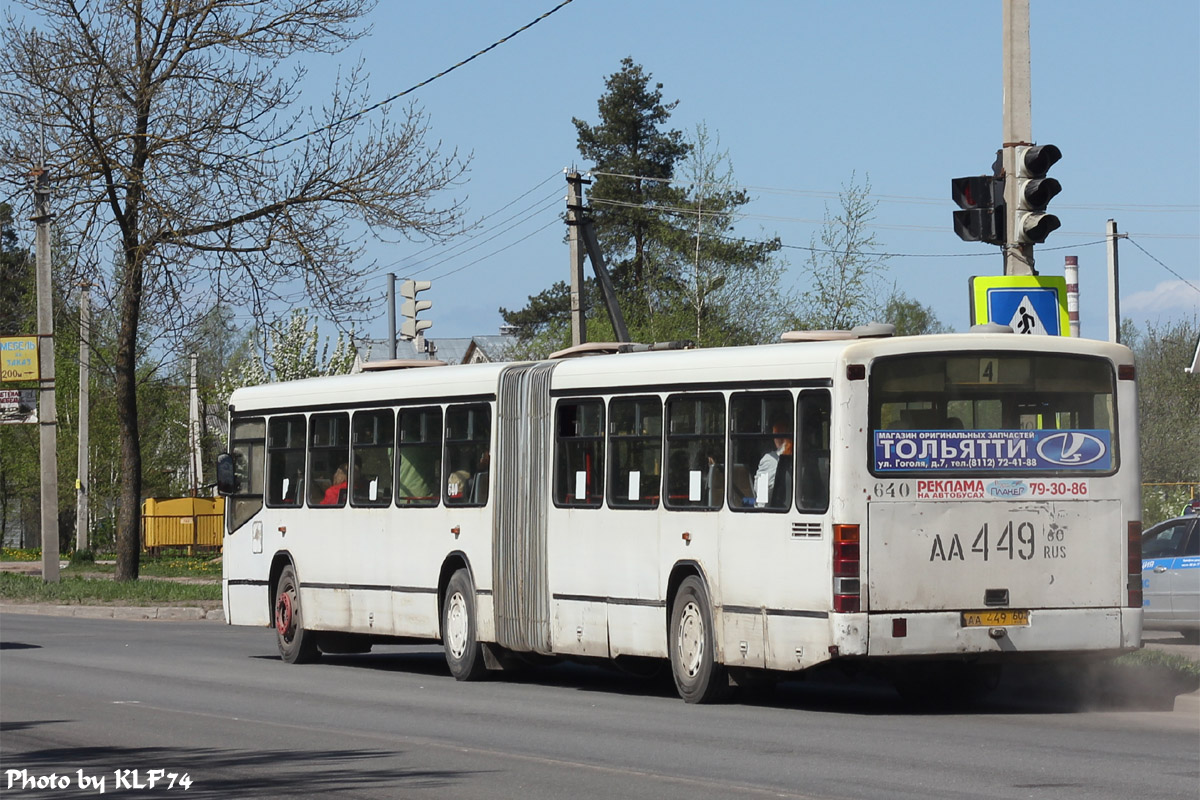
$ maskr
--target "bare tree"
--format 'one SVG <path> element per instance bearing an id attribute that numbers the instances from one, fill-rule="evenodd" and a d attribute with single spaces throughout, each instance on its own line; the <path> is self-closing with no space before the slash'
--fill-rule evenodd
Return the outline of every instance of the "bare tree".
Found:
<path id="1" fill-rule="evenodd" d="M 72 232 L 79 246 L 97 248 L 97 255 L 81 262 L 108 263 L 105 251 L 117 253 L 113 273 L 87 276 L 107 289 L 119 315 L 116 379 L 123 467 L 117 580 L 138 577 L 141 464 L 135 367 L 139 338 L 151 322 L 184 331 L 192 315 L 212 308 L 211 295 L 261 316 L 306 296 L 318 314 L 343 324 L 358 321 L 366 310 L 362 290 L 368 266 L 358 263 L 365 234 L 391 230 L 405 236 L 439 236 L 452 231 L 459 207 L 436 197 L 462 177 L 465 163 L 427 143 L 427 120 L 413 105 L 390 118 L 387 106 L 365 115 L 355 112 L 370 105 L 362 67 L 340 76 L 322 109 L 300 106 L 303 69 L 292 66 L 301 57 L 335 53 L 366 32 L 361 19 L 375 4 L 368 0 L 21 0 L 27 13 L 9 17 L 1 34 L 0 72 L 6 85 L 21 88 L 27 100 L 1 95 L 7 129 L 1 157 L 9 168 L 29 163 L 38 126 L 44 123 L 60 226 Z"/>
<path id="2" fill-rule="evenodd" d="M 871 187 L 869 177 L 861 186 L 856 184 L 852 174 L 850 182 L 839 194 L 841 213 L 834 216 L 827 207 L 819 236 L 812 239 L 809 258 L 804 270 L 807 274 L 808 288 L 802 293 L 806 304 L 800 327 L 838 329 L 849 328 L 867 321 L 882 305 L 880 280 L 886 272 L 887 255 L 874 252 L 879 245 L 871 228 L 877 203 L 870 198 Z"/>

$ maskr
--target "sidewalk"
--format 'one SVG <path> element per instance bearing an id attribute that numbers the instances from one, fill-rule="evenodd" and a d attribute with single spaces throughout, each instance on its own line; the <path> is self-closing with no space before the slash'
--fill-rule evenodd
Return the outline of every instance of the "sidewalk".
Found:
<path id="1" fill-rule="evenodd" d="M 23 603 L 0 600 L 0 613 L 28 614 L 90 618 L 108 618 L 130 620 L 167 620 L 171 621 L 190 620 L 224 621 L 224 614 L 219 602 L 216 608 L 206 607 L 213 604 L 207 602 L 203 605 L 136 606 L 100 605 L 71 605 L 44 603 Z M 0 571 L 15 572 L 28 575 L 41 575 L 41 561 L 25 562 L 7 561 L 0 563 Z M 202 579 L 160 577 L 153 580 L 162 580 L 199 583 Z M 68 565 L 68 561 L 60 561 L 60 570 Z"/>
<path id="2" fill-rule="evenodd" d="M 16 603 L 0 601 L 0 613 L 27 614 L 89 618 L 107 618 L 129 620 L 167 620 L 174 621 L 187 620 L 192 621 L 201 620 L 224 621 L 224 614 L 222 608 L 210 609 L 193 606 L 112 606 L 90 605 L 63 605 Z"/>

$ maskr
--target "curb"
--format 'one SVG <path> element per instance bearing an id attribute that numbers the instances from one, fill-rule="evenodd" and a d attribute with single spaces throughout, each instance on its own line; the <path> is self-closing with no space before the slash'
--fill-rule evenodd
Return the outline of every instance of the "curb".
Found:
<path id="1" fill-rule="evenodd" d="M 148 607 L 64 605 L 0 603 L 0 613 L 28 614 L 65 617 L 118 619 L 127 620 L 200 621 L 224 621 L 224 612 L 221 608 L 208 610 L 198 607 L 176 606 Z"/>

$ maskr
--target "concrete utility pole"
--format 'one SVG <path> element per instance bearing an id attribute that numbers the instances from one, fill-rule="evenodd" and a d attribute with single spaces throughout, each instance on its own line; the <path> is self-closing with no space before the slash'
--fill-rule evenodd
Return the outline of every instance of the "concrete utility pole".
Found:
<path id="1" fill-rule="evenodd" d="M 387 302 L 388 310 L 388 326 L 389 358 L 393 360 L 397 359 L 397 345 L 395 284 L 396 277 L 394 273 L 388 273 L 388 280 Z"/>
<path id="2" fill-rule="evenodd" d="M 76 551 L 85 551 L 89 549 L 89 505 L 88 498 L 90 490 L 89 459 L 89 428 L 90 340 L 90 283 L 81 283 L 80 304 L 79 380 L 78 423 L 79 428 L 76 490 L 77 494 L 76 533 Z"/>
<path id="3" fill-rule="evenodd" d="M 197 363 L 198 357 L 196 353 L 191 353 L 190 359 L 189 410 L 189 441 L 191 492 L 192 497 L 198 496 L 199 489 L 203 484 L 203 475 L 200 437 L 200 418 L 197 373 Z"/>
<path id="4" fill-rule="evenodd" d="M 1108 318 L 1109 342 L 1120 343 L 1119 277 L 1118 251 L 1117 240 L 1127 235 L 1118 234 L 1115 221 L 1111 219 L 1106 222 L 1108 281 L 1109 285 L 1108 300 Z"/>
<path id="5" fill-rule="evenodd" d="M 1029 31 L 1029 0 L 1003 0 L 1003 166 L 1006 177 L 1004 192 L 1006 211 L 1006 242 L 1004 248 L 1004 275 L 1036 275 L 1032 243 L 1018 243 L 1018 180 L 1017 147 L 1032 145 L 1031 112 L 1031 77 Z"/>
<path id="6" fill-rule="evenodd" d="M 49 178 L 42 157 L 34 174 L 34 200 L 36 232 L 35 236 L 37 311 L 40 372 L 39 415 L 41 531 L 42 535 L 42 572 L 44 582 L 59 582 L 59 540 L 57 498 L 58 473 L 56 447 L 57 422 L 56 417 L 54 346 L 52 303 L 50 233 L 50 197 Z"/>
<path id="7" fill-rule="evenodd" d="M 580 228 L 582 221 L 582 179 L 579 173 L 572 171 L 567 173 L 568 192 L 567 203 L 567 221 L 569 237 L 570 265 L 570 293 L 572 346 L 577 346 L 587 342 L 584 295 L 584 252 L 581 241 Z"/>

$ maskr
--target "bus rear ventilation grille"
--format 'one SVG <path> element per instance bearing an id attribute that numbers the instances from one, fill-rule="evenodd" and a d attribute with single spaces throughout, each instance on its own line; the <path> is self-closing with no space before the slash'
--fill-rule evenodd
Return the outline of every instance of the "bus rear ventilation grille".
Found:
<path id="1" fill-rule="evenodd" d="M 793 538 L 820 538 L 822 534 L 821 524 L 814 522 L 812 523 L 792 523 L 791 534 Z"/>

